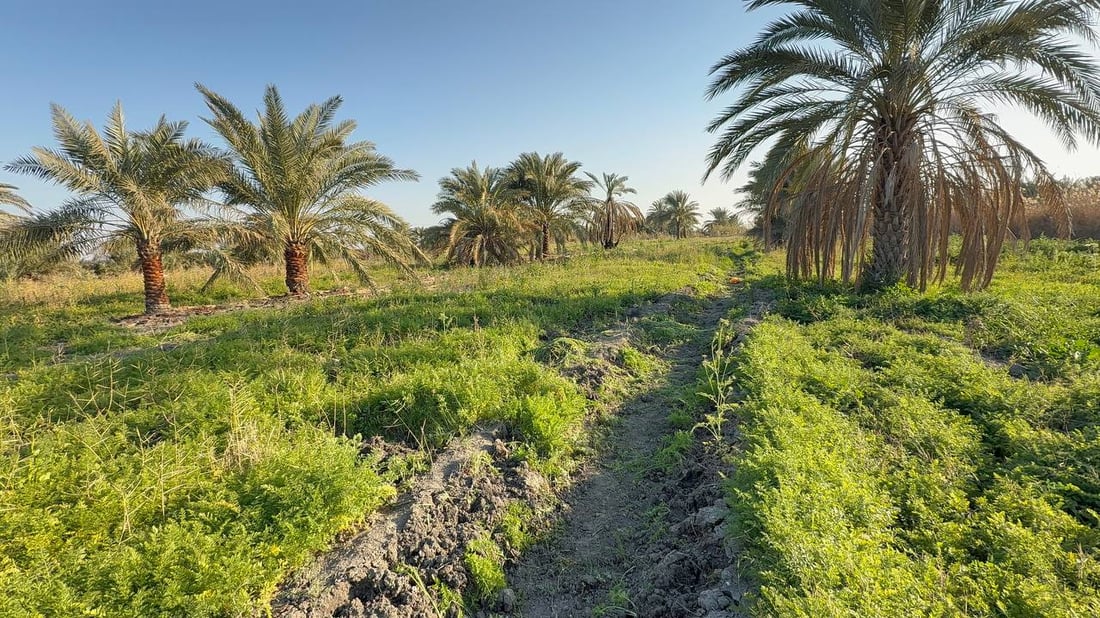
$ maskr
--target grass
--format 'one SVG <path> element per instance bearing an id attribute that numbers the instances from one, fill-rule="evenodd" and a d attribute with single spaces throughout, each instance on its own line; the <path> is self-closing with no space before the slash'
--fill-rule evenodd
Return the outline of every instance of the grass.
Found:
<path id="1" fill-rule="evenodd" d="M 776 313 L 757 327 L 719 378 L 702 384 L 714 398 L 732 383 L 741 394 L 735 408 L 743 437 L 735 452 L 728 497 L 733 510 L 732 533 L 745 548 L 741 566 L 762 585 L 752 610 L 759 616 L 919 615 L 1080 616 L 1100 614 L 1100 290 L 1096 256 L 1068 244 L 1042 243 L 1029 255 L 1008 255 L 994 285 L 986 292 L 966 296 L 948 286 L 923 295 L 901 288 L 862 298 L 834 285 L 789 284 L 777 278 L 758 282 L 778 295 Z"/>
<path id="2" fill-rule="evenodd" d="M 0 325 L 5 343 L 0 366 L 10 377 L 0 382 L 0 615 L 243 616 L 262 611 L 282 577 L 394 496 L 394 485 L 419 469 L 416 461 L 384 474 L 372 454 L 360 452 L 363 439 L 376 434 L 432 449 L 486 421 L 510 425 L 521 443 L 515 451 L 551 476 L 569 470 L 588 403 L 576 384 L 542 362 L 547 343 L 577 329 L 588 330 L 621 319 L 628 307 L 692 285 L 698 295 L 720 289 L 738 257 L 729 241 L 635 243 L 607 256 L 593 254 L 555 263 L 479 271 L 465 269 L 433 273 L 431 285 L 382 276 L 392 290 L 382 295 L 320 298 L 283 309 L 250 309 L 196 318 L 160 334 L 141 334 L 111 321 L 140 308 L 140 289 L 133 277 L 37 283 L 2 290 Z M 169 273 L 174 302 L 182 305 L 244 298 L 248 292 L 227 287 L 199 294 L 199 273 Z M 344 285 L 340 274 L 333 274 L 331 284 Z"/>

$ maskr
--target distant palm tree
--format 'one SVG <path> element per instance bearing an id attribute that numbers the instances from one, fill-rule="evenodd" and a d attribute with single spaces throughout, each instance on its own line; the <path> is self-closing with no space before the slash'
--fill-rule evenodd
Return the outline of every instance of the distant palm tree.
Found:
<path id="1" fill-rule="evenodd" d="M 292 120 L 275 86 L 266 87 L 263 112 L 255 124 L 225 98 L 198 84 L 213 117 L 206 122 L 227 142 L 236 163 L 235 169 L 221 186 L 229 205 L 243 210 L 239 220 L 247 231 L 248 242 L 274 252 L 282 251 L 285 267 L 285 282 L 290 295 L 301 296 L 309 292 L 309 261 L 327 262 L 341 258 L 365 284 L 372 284 L 364 258 L 377 256 L 407 270 L 424 257 L 411 238 L 407 224 L 383 204 L 360 195 L 359 190 L 390 180 L 416 180 L 416 172 L 396 168 L 391 160 L 377 153 L 371 142 L 347 142 L 356 125 L 351 119 L 335 123 L 334 117 L 343 100 L 338 96 L 308 107 Z"/>
<path id="2" fill-rule="evenodd" d="M 590 173 L 585 174 L 591 179 L 593 187 L 600 193 L 591 202 L 595 222 L 598 222 L 600 241 L 605 249 L 612 249 L 618 245 L 623 236 L 639 229 L 644 222 L 644 216 L 639 208 L 633 203 L 622 198 L 626 195 L 636 193 L 635 189 L 627 186 L 628 177 L 606 172 L 600 178 Z"/>
<path id="3" fill-rule="evenodd" d="M 770 24 L 752 44 L 723 58 L 713 68 L 709 97 L 737 90 L 737 99 L 710 124 L 709 131 L 723 131 L 710 153 L 708 175 L 719 169 L 727 179 L 744 164 L 758 147 L 768 145 L 761 176 L 789 193 L 788 273 L 798 276 L 832 276 L 838 256 L 842 279 L 858 277 L 872 289 L 901 281 L 920 287 L 945 276 L 952 221 L 962 226 L 960 270 L 964 287 L 988 285 L 1011 221 L 1022 217 L 1022 186 L 1028 177 L 1037 176 L 1051 199 L 1058 199 L 1051 177 L 1040 159 L 985 110 L 990 103 L 1020 106 L 1041 118 L 1072 148 L 1079 136 L 1100 143 L 1100 67 L 1088 52 L 1072 41 L 1075 34 L 1093 42 L 1096 2 L 1077 0 L 1010 1 L 1004 0 L 750 0 L 750 10 L 786 3 L 794 12 Z M 785 206 L 769 188 L 765 215 L 770 216 Z M 870 243 L 870 261 L 863 261 Z"/>
<path id="4" fill-rule="evenodd" d="M 719 207 L 709 211 L 710 218 L 705 223 L 703 227 L 703 232 L 709 235 L 731 227 L 736 224 L 736 220 L 732 213 L 727 209 Z"/>
<path id="5" fill-rule="evenodd" d="M 686 238 L 697 226 L 700 218 L 698 202 L 692 200 L 686 192 L 677 190 L 669 193 L 652 204 L 647 220 L 653 225 L 671 234 L 676 238 Z"/>
<path id="6" fill-rule="evenodd" d="M 542 260 L 549 254 L 551 237 L 556 233 L 563 234 L 572 227 L 573 211 L 578 203 L 583 201 L 591 186 L 590 182 L 577 177 L 581 163 L 567 160 L 561 152 L 544 156 L 531 152 L 521 154 L 508 170 L 511 177 L 538 230 L 537 243 L 535 247 L 535 257 Z"/>
<path id="7" fill-rule="evenodd" d="M 441 232 L 446 234 L 446 249 L 448 262 L 476 266 L 514 263 L 520 259 L 519 243 L 527 229 L 519 216 L 519 197 L 506 170 L 489 167 L 481 171 L 475 162 L 465 169 L 456 168 L 451 171 L 451 175 L 440 180 L 439 200 L 432 206 L 433 213 L 450 215 L 441 225 Z"/>
<path id="8" fill-rule="evenodd" d="M 163 116 L 151 130 L 134 134 L 126 130 L 121 103 L 115 105 L 101 136 L 91 123 L 79 123 L 60 106 L 52 105 L 52 118 L 59 149 L 35 148 L 32 154 L 17 160 L 6 168 L 54 182 L 77 194 L 56 210 L 26 218 L 11 226 L 5 235 L 10 248 L 17 252 L 41 252 L 43 246 L 54 245 L 60 255 L 78 256 L 103 243 L 131 243 L 136 249 L 144 284 L 145 312 L 149 314 L 163 311 L 171 307 L 166 292 L 162 255 L 165 245 L 193 240 L 198 229 L 185 219 L 182 208 L 204 204 L 204 194 L 226 176 L 227 162 L 216 150 L 196 139 L 184 139 L 187 122 L 168 122 Z"/>

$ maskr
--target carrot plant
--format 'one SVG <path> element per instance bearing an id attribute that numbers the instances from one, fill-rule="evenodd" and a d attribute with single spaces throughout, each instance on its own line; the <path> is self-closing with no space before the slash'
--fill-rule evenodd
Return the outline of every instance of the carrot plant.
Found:
<path id="1" fill-rule="evenodd" d="M 855 296 L 841 286 L 769 282 L 777 295 L 776 312 L 752 333 L 729 370 L 743 396 L 737 407 L 743 435 L 730 488 L 733 536 L 746 547 L 741 565 L 762 586 L 753 606 L 756 615 L 931 615 L 1080 616 L 1100 613 L 1100 396 L 1100 278 L 1085 256 L 1065 260 L 1051 255 L 1047 244 L 1043 252 L 1006 256 L 1005 268 L 987 291 L 967 296 L 947 287 L 921 294 L 897 287 L 872 296 Z"/>

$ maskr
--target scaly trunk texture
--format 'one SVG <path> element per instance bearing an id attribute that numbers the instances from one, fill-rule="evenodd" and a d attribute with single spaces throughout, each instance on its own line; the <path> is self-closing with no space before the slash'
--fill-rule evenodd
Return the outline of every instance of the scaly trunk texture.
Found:
<path id="1" fill-rule="evenodd" d="M 550 226 L 548 222 L 543 222 L 541 228 L 541 243 L 539 259 L 544 260 L 549 255 L 550 245 Z"/>
<path id="2" fill-rule="evenodd" d="M 156 241 L 140 240 L 137 244 L 137 251 L 144 284 L 145 308 L 145 315 L 161 313 L 170 309 L 170 304 L 166 289 L 162 259 L 159 245 Z"/>
<path id="3" fill-rule="evenodd" d="M 308 294 L 308 262 L 309 256 L 306 244 L 298 241 L 287 241 L 284 251 L 286 274 L 285 283 L 291 296 L 304 296 Z"/>
<path id="4" fill-rule="evenodd" d="M 867 270 L 865 285 L 872 290 L 885 288 L 896 284 L 904 279 L 907 271 L 907 254 L 909 243 L 909 204 L 910 194 L 913 189 L 910 176 L 918 170 L 910 169 L 914 161 L 906 161 L 905 146 L 901 137 L 907 129 L 901 122 L 883 122 L 881 142 L 885 146 L 882 155 L 882 169 L 879 174 L 873 211 L 872 240 L 872 257 Z"/>

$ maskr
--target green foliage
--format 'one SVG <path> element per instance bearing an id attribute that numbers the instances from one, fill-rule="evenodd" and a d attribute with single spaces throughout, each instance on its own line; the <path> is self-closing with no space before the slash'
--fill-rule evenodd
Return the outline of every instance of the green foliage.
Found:
<path id="1" fill-rule="evenodd" d="M 658 362 L 655 358 L 644 353 L 631 346 L 627 345 L 622 348 L 619 353 L 619 360 L 623 367 L 629 371 L 634 376 L 638 378 L 644 378 L 654 373 L 658 368 Z"/>
<path id="2" fill-rule="evenodd" d="M 684 461 L 686 455 L 694 444 L 694 437 L 691 431 L 683 430 L 678 430 L 665 438 L 662 446 L 657 452 L 653 460 L 656 467 L 666 472 L 671 472 Z"/>
<path id="3" fill-rule="evenodd" d="M 966 296 L 948 288 L 921 295 L 899 287 L 860 299 L 837 288 L 808 285 L 789 288 L 778 304 L 781 313 L 799 321 L 773 316 L 756 328 L 725 373 L 735 379 L 744 399 L 737 406 L 744 440 L 731 481 L 732 533 L 749 548 L 744 562 L 763 587 L 754 609 L 758 615 L 926 615 L 1079 616 L 1100 612 L 1100 452 L 1097 448 L 1100 360 L 1062 341 L 1100 342 L 1096 328 L 1100 308 L 1094 271 L 1080 270 L 1056 284 L 1029 273 L 1038 255 L 1014 261 L 986 293 Z M 1010 375 L 1008 363 L 1026 363 L 1028 373 Z M 707 388 L 715 397 L 723 383 L 711 379 Z"/>
<path id="4" fill-rule="evenodd" d="M 473 596 L 479 600 L 489 600 L 506 586 L 506 582 L 503 567 L 504 556 L 500 547 L 487 535 L 469 541 L 465 550 L 464 563 L 470 577 Z"/>
<path id="5" fill-rule="evenodd" d="M 531 507 L 521 501 L 514 501 L 509 503 L 502 519 L 497 527 L 498 531 L 503 539 L 505 547 L 510 555 L 518 555 L 531 546 L 536 540 L 533 527 L 537 515 Z"/>
<path id="6" fill-rule="evenodd" d="M 642 341 L 647 345 L 660 347 L 684 343 L 694 338 L 698 331 L 697 327 L 679 322 L 670 316 L 658 314 L 642 318 L 637 322 L 643 332 Z"/>

